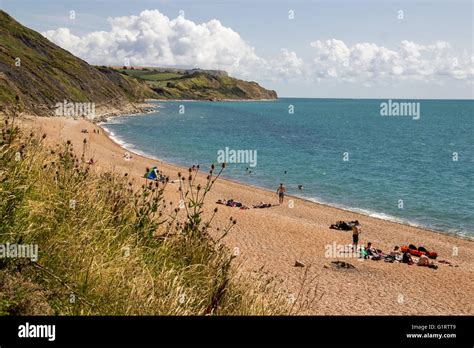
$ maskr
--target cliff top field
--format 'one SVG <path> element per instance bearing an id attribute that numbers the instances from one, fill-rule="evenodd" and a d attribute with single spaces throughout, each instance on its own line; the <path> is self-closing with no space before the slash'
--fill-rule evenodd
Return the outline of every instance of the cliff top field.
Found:
<path id="1" fill-rule="evenodd" d="M 212 100 L 210 101 L 240 99 L 245 100 L 274 99 L 278 98 L 276 92 L 267 90 L 261 87 L 258 83 L 245 81 L 231 77 L 224 72 L 195 69 L 186 70 L 182 69 L 166 69 L 149 67 L 151 68 L 121 69 L 116 69 L 122 73 L 131 76 L 141 81 L 145 81 L 148 86 L 156 93 L 159 99 L 179 99 Z"/>

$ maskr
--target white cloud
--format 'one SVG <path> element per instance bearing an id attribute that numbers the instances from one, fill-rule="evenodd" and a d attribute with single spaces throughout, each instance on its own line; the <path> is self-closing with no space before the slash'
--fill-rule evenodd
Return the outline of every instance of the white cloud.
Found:
<path id="1" fill-rule="evenodd" d="M 137 16 L 132 16 L 109 18 L 110 30 L 93 32 L 82 37 L 75 36 L 68 28 L 61 28 L 44 32 L 45 37 L 76 55 L 93 64 L 124 65 L 127 59 L 134 65 L 169 66 L 180 66 L 219 69 L 224 69 L 230 71 L 241 70 L 244 74 L 246 68 L 264 65 L 264 61 L 255 54 L 254 48 L 242 39 L 239 34 L 230 28 L 223 26 L 219 21 L 215 19 L 203 24 L 197 24 L 180 16 L 171 20 L 157 10 L 145 10 Z"/>
<path id="2" fill-rule="evenodd" d="M 351 46 L 346 45 L 343 41 L 333 39 L 324 41 L 318 40 L 310 43 L 314 50 L 314 58 L 309 67 L 314 75 L 320 78 L 338 77 L 346 80 L 363 79 L 395 78 L 400 79 L 431 79 L 443 77 L 450 77 L 456 79 L 465 79 L 473 77 L 472 57 L 467 54 L 457 55 L 449 43 L 441 41 L 430 45 L 423 45 L 408 41 L 404 41 L 394 50 L 372 43 L 357 43 Z"/>
<path id="3" fill-rule="evenodd" d="M 269 64 L 267 64 L 267 78 L 269 78 L 275 74 L 280 78 L 290 78 L 299 77 L 304 74 L 305 69 L 305 65 L 302 59 L 298 58 L 297 54 L 293 51 L 284 48 L 280 50 L 280 54 L 277 58 L 270 60 Z"/>
<path id="4" fill-rule="evenodd" d="M 474 75 L 473 61 L 474 57 L 466 52 L 458 55 L 448 42 L 441 41 L 430 45 L 424 45 L 409 41 L 402 41 L 398 47 L 390 49 L 373 43 L 363 42 L 349 45 L 340 40 L 332 39 L 323 41 L 319 40 L 310 43 L 313 58 L 306 61 L 298 57 L 296 53 L 285 48 L 281 49 L 278 57 L 266 58 L 258 56 L 254 48 L 232 29 L 224 26 L 216 18 L 206 23 L 198 24 L 181 16 L 171 20 L 157 10 L 145 10 L 137 16 L 129 16 L 109 18 L 110 29 L 106 31 L 97 31 L 81 36 L 76 36 L 67 28 L 45 31 L 43 35 L 65 49 L 93 64 L 106 65 L 124 65 L 128 58 L 132 65 L 197 67 L 208 69 L 223 69 L 235 76 L 255 80 L 279 80 L 304 79 L 313 80 L 332 79 L 364 83 L 376 81 L 404 80 L 411 79 L 420 80 L 450 78 L 459 80 L 472 79 Z"/>

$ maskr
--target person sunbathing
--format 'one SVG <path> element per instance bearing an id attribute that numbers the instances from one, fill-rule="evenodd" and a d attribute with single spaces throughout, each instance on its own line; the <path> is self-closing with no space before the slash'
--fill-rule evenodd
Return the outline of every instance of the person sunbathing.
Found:
<path id="1" fill-rule="evenodd" d="M 234 199 L 229 199 L 231 200 L 228 200 L 226 205 L 232 207 L 239 207 L 239 203 L 241 203 L 233 200 Z"/>
<path id="2" fill-rule="evenodd" d="M 429 266 L 430 263 L 428 257 L 424 256 L 426 255 L 421 255 L 418 260 L 417 265 L 420 266 L 427 266 L 425 267 Z"/>
<path id="3" fill-rule="evenodd" d="M 336 224 L 333 224 L 329 227 L 332 229 L 343 230 L 347 231 L 352 230 L 353 223 L 351 222 L 347 222 L 340 220 L 341 221 L 337 221 Z"/>
<path id="4" fill-rule="evenodd" d="M 432 268 L 437 269 L 438 267 L 432 261 L 430 262 L 429 258 L 425 255 L 421 255 L 418 260 L 417 265 L 420 266 Z"/>
<path id="5" fill-rule="evenodd" d="M 232 199 L 227 200 L 223 199 L 219 199 L 216 203 L 218 204 L 222 204 L 231 207 L 237 207 L 242 208 L 240 207 L 245 207 L 241 202 L 237 201 L 235 201 Z"/>
<path id="6" fill-rule="evenodd" d="M 271 203 L 267 203 L 261 202 L 256 205 L 253 205 L 253 208 L 268 208 L 272 206 Z"/>
<path id="7" fill-rule="evenodd" d="M 439 260 L 438 262 L 442 264 L 445 264 L 451 267 L 459 267 L 459 265 L 455 264 L 454 264 L 451 262 L 447 260 Z"/>
<path id="8" fill-rule="evenodd" d="M 386 259 L 392 262 L 395 261 L 402 261 L 402 254 L 399 246 L 395 246 L 393 250 L 391 251 L 389 255 L 386 255 Z"/>
<path id="9" fill-rule="evenodd" d="M 397 257 L 397 256 L 401 256 L 400 246 L 399 248 L 399 246 L 395 246 L 393 250 L 390 252 L 390 256 Z"/>
<path id="10" fill-rule="evenodd" d="M 414 262 L 411 255 L 409 251 L 406 251 L 403 255 L 402 259 L 402 263 L 407 263 L 408 265 L 412 265 Z"/>
<path id="11" fill-rule="evenodd" d="M 369 241 L 365 249 L 367 254 L 367 258 L 369 258 L 373 260 L 380 260 L 382 256 L 382 254 L 381 250 L 378 250 L 372 247 L 372 243 L 370 242 Z"/>

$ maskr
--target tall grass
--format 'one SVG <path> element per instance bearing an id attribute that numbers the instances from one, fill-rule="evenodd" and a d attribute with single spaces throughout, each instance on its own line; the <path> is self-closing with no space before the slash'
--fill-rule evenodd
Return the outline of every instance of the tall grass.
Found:
<path id="1" fill-rule="evenodd" d="M 214 168 L 210 171 L 206 186 L 195 185 L 195 173 L 190 171 L 189 176 L 180 175 L 180 188 L 183 206 L 164 200 L 167 180 L 162 183 L 148 183 L 140 187 L 132 183 L 128 176 L 109 173 L 94 173 L 77 153 L 70 142 L 51 148 L 46 147 L 43 136 L 22 133 L 8 121 L 4 121 L 0 143 L 0 243 L 37 244 L 39 249 L 38 261 L 16 258 L 0 258 L 0 314 L 119 315 L 275 315 L 288 313 L 287 302 L 275 291 L 273 282 L 239 276 L 233 264 L 233 255 L 216 239 L 211 238 L 209 232 L 213 221 L 203 221 L 203 203 L 206 195 L 219 175 Z M 235 221 L 231 219 L 221 238 L 231 231 Z"/>

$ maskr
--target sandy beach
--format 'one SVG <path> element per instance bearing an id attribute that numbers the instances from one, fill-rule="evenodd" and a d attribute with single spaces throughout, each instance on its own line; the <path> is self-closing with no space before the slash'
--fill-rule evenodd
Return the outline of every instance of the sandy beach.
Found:
<path id="1" fill-rule="evenodd" d="M 276 277 L 279 291 L 290 299 L 300 296 L 298 300 L 308 303 L 300 314 L 327 315 L 459 315 L 474 314 L 474 242 L 439 233 L 362 215 L 292 197 L 286 197 L 283 205 L 264 209 L 242 210 L 215 204 L 218 199 L 235 199 L 249 206 L 262 201 L 278 204 L 276 193 L 220 178 L 207 199 L 205 210 L 210 213 L 216 207 L 220 207 L 212 229 L 226 225 L 231 215 L 237 219 L 237 224 L 223 240 L 231 250 L 238 247 L 239 255 L 237 259 L 243 272 L 257 272 Z M 138 184 L 144 183 L 143 175 L 146 167 L 155 165 L 173 180 L 178 178 L 177 172 L 187 173 L 187 169 L 134 154 L 131 160 L 124 160 L 123 155 L 129 151 L 122 148 L 108 137 L 105 131 L 95 124 L 82 119 L 28 117 L 21 120 L 22 126 L 34 128 L 40 134 L 47 133 L 47 144 L 53 145 L 70 140 L 77 152 L 83 148 L 83 140 L 87 138 L 86 158 L 93 158 L 95 163 L 91 166 L 98 171 L 109 170 L 122 175 L 127 172 Z M 388 253 L 396 245 L 424 245 L 430 250 L 435 250 L 439 256 L 435 262 L 439 267 L 435 269 L 404 264 L 343 257 L 327 257 L 327 249 L 335 245 L 346 245 L 352 242 L 352 233 L 328 228 L 338 220 L 357 220 L 362 223 L 361 245 L 371 241 L 373 246 Z M 178 184 L 169 184 L 165 198 L 177 203 L 179 199 Z M 351 263 L 356 269 L 337 269 L 330 263 L 338 259 Z M 447 260 L 458 267 L 441 264 L 438 260 Z M 205 179 L 208 168 L 202 168 L 201 180 Z M 297 259 L 305 267 L 294 267 Z M 288 200 L 293 200 L 292 208 L 288 204 Z"/>

